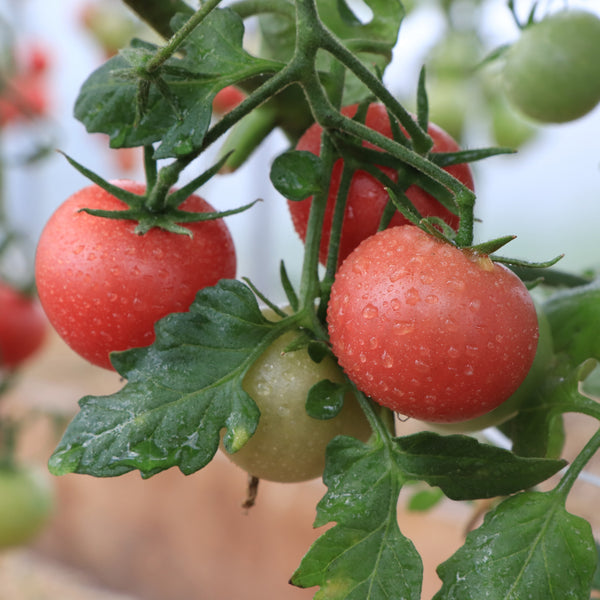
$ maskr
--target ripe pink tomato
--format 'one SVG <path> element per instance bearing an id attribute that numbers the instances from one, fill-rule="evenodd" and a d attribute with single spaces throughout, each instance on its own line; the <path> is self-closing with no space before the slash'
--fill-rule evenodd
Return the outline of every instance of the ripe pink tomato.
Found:
<path id="1" fill-rule="evenodd" d="M 328 308 L 328 322 L 332 348 L 341 366 L 361 390 L 379 403 L 401 414 L 432 422 L 452 422 L 470 419 L 486 413 L 500 405 L 514 393 L 526 376 L 534 360 L 539 332 L 535 306 L 529 293 L 518 277 L 505 267 L 492 263 L 488 257 L 463 251 L 427 234 L 417 227 L 410 225 L 384 230 L 364 241 L 345 261 L 336 275 Z"/>
<path id="2" fill-rule="evenodd" d="M 213 111 L 218 115 L 223 115 L 229 112 L 238 105 L 246 98 L 246 94 L 241 90 L 234 86 L 227 86 L 218 91 L 213 100 Z"/>
<path id="3" fill-rule="evenodd" d="M 11 370 L 16 368 L 39 350 L 46 336 L 47 330 L 47 321 L 36 299 L 24 294 L 5 282 L 0 282 L 0 368 Z"/>
<path id="4" fill-rule="evenodd" d="M 376 232 L 389 197 L 383 185 L 370 175 L 358 169 L 354 174 L 348 196 L 340 243 L 339 264 L 363 240 Z M 450 212 L 431 195 L 414 184 L 407 189 L 406 194 L 422 216 L 436 216 L 441 218 L 453 228 L 458 229 L 458 217 Z M 320 262 L 325 264 L 327 255 L 335 202 L 342 174 L 344 161 L 339 158 L 333 167 L 320 248 Z M 383 104 L 375 103 L 369 106 L 365 122 L 368 127 L 392 138 L 392 133 L 386 108 Z M 312 199 L 311 197 L 299 202 L 287 201 L 294 226 L 301 239 L 305 240 L 308 220 Z M 434 142 L 432 152 L 454 152 L 460 149 L 457 143 L 444 130 L 430 122 L 428 131 Z M 303 135 L 297 143 L 296 149 L 310 152 L 319 156 L 321 142 L 322 128 L 317 124 L 313 124 Z M 447 171 L 472 190 L 474 186 L 471 170 L 467 163 L 446 167 Z M 407 224 L 407 220 L 398 212 L 390 222 L 390 227 Z M 356 113 L 357 105 L 351 105 L 341 110 L 345 115 L 351 117 Z M 379 168 L 393 180 L 397 181 L 397 174 L 393 169 L 386 167 Z M 366 147 L 374 147 L 365 143 Z"/>
<path id="5" fill-rule="evenodd" d="M 187 224 L 194 236 L 175 234 L 155 228 L 143 235 L 134 234 L 134 222 L 97 217 L 79 211 L 83 208 L 114 210 L 127 208 L 125 204 L 95 184 L 76 192 L 58 208 L 45 226 L 38 244 L 35 267 L 38 291 L 42 305 L 51 323 L 70 347 L 92 363 L 110 369 L 109 352 L 150 345 L 154 339 L 154 323 L 169 313 L 187 311 L 199 289 L 216 284 L 221 279 L 235 277 L 236 267 L 235 249 L 227 226 L 221 219 Z M 192 212 L 211 212 L 215 210 L 199 196 L 190 196 L 179 208 Z M 144 185 L 125 180 L 117 183 L 126 190 L 140 194 L 144 192 Z"/>

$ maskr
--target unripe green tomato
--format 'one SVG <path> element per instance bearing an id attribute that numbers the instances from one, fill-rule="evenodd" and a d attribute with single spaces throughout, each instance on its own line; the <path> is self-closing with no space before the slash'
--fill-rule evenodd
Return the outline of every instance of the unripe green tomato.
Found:
<path id="1" fill-rule="evenodd" d="M 280 482 L 296 482 L 310 480 L 322 475 L 325 464 L 325 450 L 329 441 L 338 435 L 348 435 L 366 441 L 372 433 L 369 424 L 353 394 L 346 394 L 343 409 L 336 417 L 326 420 L 313 419 L 306 412 L 305 405 L 308 392 L 313 385 L 325 379 L 340 383 L 344 381 L 342 372 L 332 358 L 326 356 L 319 364 L 313 361 L 305 348 L 284 353 L 284 349 L 296 338 L 297 332 L 287 332 L 274 341 L 254 363 L 244 377 L 243 387 L 256 403 L 261 414 L 257 430 L 245 445 L 237 452 L 229 454 L 221 447 L 230 460 L 250 474 L 261 479 Z"/>
<path id="2" fill-rule="evenodd" d="M 551 327 L 556 352 L 567 355 L 572 365 L 577 365 L 589 358 L 594 358 L 600 361 L 600 278 L 591 283 L 555 293 L 544 304 L 543 308 L 548 318 Z"/>
<path id="3" fill-rule="evenodd" d="M 600 18 L 588 12 L 576 10 L 565 10 L 551 15 L 541 21 L 526 28 L 520 37 L 507 52 L 503 75 L 504 88 L 509 101 L 526 115 L 541 122 L 562 123 L 579 118 L 591 111 L 600 101 Z"/>
<path id="4" fill-rule="evenodd" d="M 53 512 L 54 504 L 54 492 L 49 479 L 46 474 L 31 467 L 19 466 L 0 468 L 0 549 L 21 546 L 31 541 L 41 532 L 48 522 Z"/>
<path id="5" fill-rule="evenodd" d="M 548 319 L 542 310 L 538 306 L 537 311 L 539 331 L 539 338 L 536 353 L 530 371 L 516 392 L 497 408 L 479 417 L 462 422 L 443 424 L 435 424 L 435 429 L 443 433 L 469 433 L 500 425 L 515 416 L 521 406 L 527 403 L 528 398 L 538 390 L 547 373 L 548 367 L 554 355 L 554 349 L 551 329 Z"/>
<path id="6" fill-rule="evenodd" d="M 490 102 L 491 125 L 493 138 L 496 145 L 507 148 L 518 149 L 532 139 L 536 134 L 536 129 L 531 122 L 527 121 L 510 106 L 504 98 L 499 97 Z"/>
<path id="7" fill-rule="evenodd" d="M 442 77 L 430 79 L 427 85 L 429 106 L 429 119 L 438 125 L 458 141 L 462 140 L 467 107 L 469 103 L 469 94 L 467 81 L 459 78 Z"/>

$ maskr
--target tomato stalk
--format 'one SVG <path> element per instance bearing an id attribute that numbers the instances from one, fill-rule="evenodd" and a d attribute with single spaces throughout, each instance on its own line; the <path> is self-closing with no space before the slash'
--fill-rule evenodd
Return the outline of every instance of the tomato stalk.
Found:
<path id="1" fill-rule="evenodd" d="M 191 33 L 221 2 L 221 0 L 207 0 L 201 4 L 201 6 L 186 22 L 186 23 L 171 36 L 167 44 L 160 49 L 146 65 L 147 72 L 151 73 L 158 70 L 178 49 Z"/>
<path id="2" fill-rule="evenodd" d="M 586 444 L 582 450 L 568 467 L 564 475 L 557 486 L 552 492 L 556 494 L 561 498 L 563 503 L 566 502 L 569 493 L 572 487 L 585 467 L 600 448 L 600 428 Z"/>

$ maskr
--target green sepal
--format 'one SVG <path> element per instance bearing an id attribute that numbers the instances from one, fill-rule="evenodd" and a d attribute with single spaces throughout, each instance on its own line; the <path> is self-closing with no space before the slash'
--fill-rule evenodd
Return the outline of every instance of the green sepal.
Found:
<path id="1" fill-rule="evenodd" d="M 465 250 L 469 250 L 476 253 L 484 255 L 489 255 L 498 250 L 515 239 L 516 239 L 517 235 L 508 235 L 502 237 L 463 248 Z"/>
<path id="2" fill-rule="evenodd" d="M 519 259 L 505 257 L 501 257 L 496 255 L 489 255 L 489 257 L 492 261 L 507 265 L 520 267 L 523 268 L 544 269 L 552 266 L 559 262 L 564 257 L 564 253 L 554 258 L 547 261 L 536 262 Z"/>
<path id="3" fill-rule="evenodd" d="M 466 163 L 470 163 L 482 160 L 499 155 L 514 154 L 516 151 L 510 148 L 491 147 L 489 148 L 483 148 L 463 150 L 452 152 L 431 152 L 428 157 L 433 163 L 442 168 L 454 165 Z"/>

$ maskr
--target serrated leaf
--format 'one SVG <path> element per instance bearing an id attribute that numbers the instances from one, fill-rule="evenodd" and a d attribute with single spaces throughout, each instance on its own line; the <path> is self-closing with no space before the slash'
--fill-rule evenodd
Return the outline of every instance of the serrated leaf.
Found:
<path id="1" fill-rule="evenodd" d="M 462 435 L 444 436 L 426 431 L 415 434 L 397 438 L 395 457 L 406 477 L 426 481 L 429 485 L 441 487 L 446 496 L 454 500 L 465 500 L 503 496 L 531 487 L 547 479 L 566 465 L 565 461 L 557 460 L 520 457 L 507 450 L 478 442 L 475 438 Z"/>
<path id="2" fill-rule="evenodd" d="M 314 543 L 291 580 L 293 584 L 302 587 L 321 586 L 321 590 L 314 597 L 326 600 L 390 600 L 390 590 L 394 590 L 395 597 L 411 600 L 419 600 L 422 576 L 422 562 L 411 541 L 402 535 L 398 527 L 396 515 L 400 478 L 396 467 L 379 440 L 370 445 L 348 437 L 336 437 L 328 446 L 324 478 L 328 491 L 318 505 L 315 527 L 336 520 L 338 525 L 329 530 Z"/>
<path id="3" fill-rule="evenodd" d="M 270 173 L 270 179 L 277 191 L 287 199 L 295 201 L 301 201 L 320 191 L 324 179 L 323 175 L 324 171 L 323 164 L 320 158 L 311 152 L 292 150 L 277 156 L 273 162 Z"/>
<path id="4" fill-rule="evenodd" d="M 401 22 L 404 16 L 404 10 L 399 0 L 365 0 L 365 4 L 372 10 L 373 18 L 365 24 L 355 17 L 345 1 L 317 0 L 318 13 L 325 26 L 368 68 L 375 73 L 383 73 L 391 59 L 393 49 L 397 42 Z M 260 16 L 259 22 L 261 27 L 262 49 L 266 56 L 285 61 L 289 60 L 293 54 L 295 42 L 295 24 L 293 20 L 282 15 L 269 14 Z M 343 99 L 343 105 L 351 104 L 365 99 L 370 94 L 352 73 L 346 77 Z M 324 54 L 318 58 L 317 67 L 323 71 L 329 71 L 333 60 L 329 55 Z"/>
<path id="5" fill-rule="evenodd" d="M 189 312 L 171 314 L 156 324 L 156 341 L 151 346 L 113 354 L 111 358 L 116 370 L 127 379 L 126 385 L 115 394 L 100 397 L 88 396 L 80 401 L 80 411 L 70 424 L 50 460 L 50 470 L 56 474 L 79 472 L 101 477 L 119 475 L 136 468 L 146 477 L 176 465 L 185 475 L 194 472 L 206 465 L 216 453 L 222 429 L 227 429 L 223 442 L 230 451 L 240 448 L 255 431 L 259 416 L 258 408 L 242 387 L 243 376 L 255 358 L 279 332 L 277 324 L 265 320 L 250 289 L 239 281 L 223 280 L 214 287 L 200 290 Z"/>
<path id="6" fill-rule="evenodd" d="M 336 3 L 326 0 L 317 0 L 317 4 L 319 15 L 326 26 L 361 62 L 375 74 L 382 74 L 391 60 L 393 49 L 397 43 L 400 26 L 405 13 L 402 3 L 398 0 L 364 0 L 364 4 L 371 10 L 372 18 L 367 22 L 348 18 L 348 10 L 340 10 Z M 370 93 L 354 75 L 350 73 L 346 78 L 343 99 L 344 105 L 364 100 Z M 324 71 L 328 71 L 331 67 L 332 58 L 324 53 L 318 60 L 318 67 Z"/>
<path id="7" fill-rule="evenodd" d="M 75 105 L 75 117 L 83 123 L 89 132 L 101 132 L 109 135 L 111 147 L 131 147 L 161 142 L 156 151 L 156 158 L 167 158 L 185 155 L 201 146 L 212 115 L 212 99 L 222 87 L 263 71 L 273 69 L 273 64 L 251 56 L 242 47 L 243 23 L 239 16 L 230 9 L 215 9 L 191 34 L 184 45 L 185 53 L 184 58 L 170 57 L 158 73 L 172 98 L 166 98 L 156 85 L 151 85 L 141 118 L 136 120 L 138 89 L 135 65 L 131 65 L 123 54 L 115 56 L 91 74 L 82 87 Z M 158 46 L 137 40 L 131 44 L 133 48 L 155 53 Z M 179 25 L 183 17 L 179 16 Z"/>
<path id="8" fill-rule="evenodd" d="M 592 531 L 588 522 L 567 512 L 560 497 L 552 493 L 525 492 L 504 501 L 488 514 L 479 528 L 468 534 L 465 544 L 449 559 L 438 567 L 438 573 L 444 584 L 433 600 L 522 600 L 526 598 L 545 600 L 589 599 L 597 557 Z"/>

